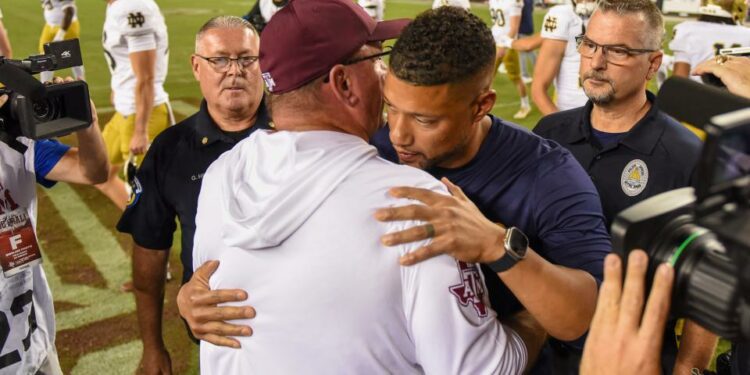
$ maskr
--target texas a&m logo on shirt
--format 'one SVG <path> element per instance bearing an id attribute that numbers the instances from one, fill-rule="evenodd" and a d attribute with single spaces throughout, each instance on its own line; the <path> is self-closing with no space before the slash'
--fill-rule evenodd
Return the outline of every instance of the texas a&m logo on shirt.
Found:
<path id="1" fill-rule="evenodd" d="M 479 317 L 483 317 L 487 316 L 487 308 L 484 302 L 485 291 L 483 282 L 478 268 L 476 264 L 457 261 L 458 266 L 462 281 L 463 283 L 449 287 L 450 292 L 456 297 L 460 305 L 465 306 L 471 305 L 477 313 Z"/>

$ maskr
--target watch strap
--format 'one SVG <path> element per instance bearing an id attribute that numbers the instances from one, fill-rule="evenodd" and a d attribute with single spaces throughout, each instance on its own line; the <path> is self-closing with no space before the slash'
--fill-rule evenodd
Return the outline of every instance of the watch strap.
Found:
<path id="1" fill-rule="evenodd" d="M 513 257 L 510 253 L 506 251 L 506 253 L 499 259 L 487 265 L 495 272 L 498 273 L 503 272 L 513 267 L 519 260 Z"/>

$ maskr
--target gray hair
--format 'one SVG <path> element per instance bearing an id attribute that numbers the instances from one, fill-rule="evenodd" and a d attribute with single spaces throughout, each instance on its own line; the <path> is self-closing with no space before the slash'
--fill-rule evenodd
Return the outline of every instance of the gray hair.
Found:
<path id="1" fill-rule="evenodd" d="M 228 15 L 224 15 L 222 16 L 217 16 L 210 19 L 200 28 L 196 35 L 195 42 L 195 47 L 197 52 L 198 45 L 201 39 L 206 32 L 213 29 L 227 29 L 246 28 L 252 31 L 255 35 L 259 35 L 250 22 L 240 17 Z"/>
<path id="2" fill-rule="evenodd" d="M 647 26 L 645 29 L 641 30 L 642 41 L 646 44 L 646 48 L 658 50 L 662 48 L 665 33 L 663 17 L 661 12 L 657 6 L 650 0 L 598 0 L 597 11 L 608 12 L 614 12 L 619 15 L 638 15 L 644 20 Z"/>
<path id="3" fill-rule="evenodd" d="M 294 112 L 303 112 L 312 110 L 320 107 L 322 100 L 320 93 L 320 87 L 324 77 L 319 77 L 315 79 L 299 88 L 280 94 L 266 93 L 265 100 L 266 108 L 270 116 L 273 117 L 273 112 L 277 112 L 281 109 Z"/>

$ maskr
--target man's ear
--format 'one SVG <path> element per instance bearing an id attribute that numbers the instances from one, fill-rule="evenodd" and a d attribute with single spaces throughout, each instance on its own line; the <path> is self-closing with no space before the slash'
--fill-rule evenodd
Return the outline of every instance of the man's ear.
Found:
<path id="1" fill-rule="evenodd" d="M 195 54 L 192 54 L 190 58 L 191 60 L 191 69 L 193 74 L 196 81 L 199 81 L 199 70 L 200 68 L 198 58 Z"/>
<path id="2" fill-rule="evenodd" d="M 651 53 L 654 54 L 650 58 L 650 63 L 648 73 L 646 79 L 651 80 L 655 76 L 659 69 L 661 65 L 663 56 L 663 52 L 659 51 Z"/>
<path id="3" fill-rule="evenodd" d="M 496 93 L 494 89 L 490 89 L 482 93 L 481 93 L 477 99 L 477 107 L 473 115 L 473 122 L 477 123 L 483 119 L 493 108 L 496 101 Z"/>
<path id="4" fill-rule="evenodd" d="M 349 106 L 357 104 L 359 100 L 352 90 L 353 82 L 349 71 L 344 65 L 335 65 L 329 73 L 329 83 L 331 86 L 331 91 L 337 99 Z"/>

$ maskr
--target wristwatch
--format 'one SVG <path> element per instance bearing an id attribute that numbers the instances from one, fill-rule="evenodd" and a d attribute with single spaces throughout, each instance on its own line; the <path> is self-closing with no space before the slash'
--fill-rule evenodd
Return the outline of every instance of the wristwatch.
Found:
<path id="1" fill-rule="evenodd" d="M 511 227 L 506 230 L 504 241 L 505 254 L 499 259 L 489 264 L 489 266 L 494 272 L 498 273 L 506 271 L 514 266 L 519 261 L 523 259 L 526 255 L 529 241 L 525 234 L 519 229 L 515 227 Z"/>

